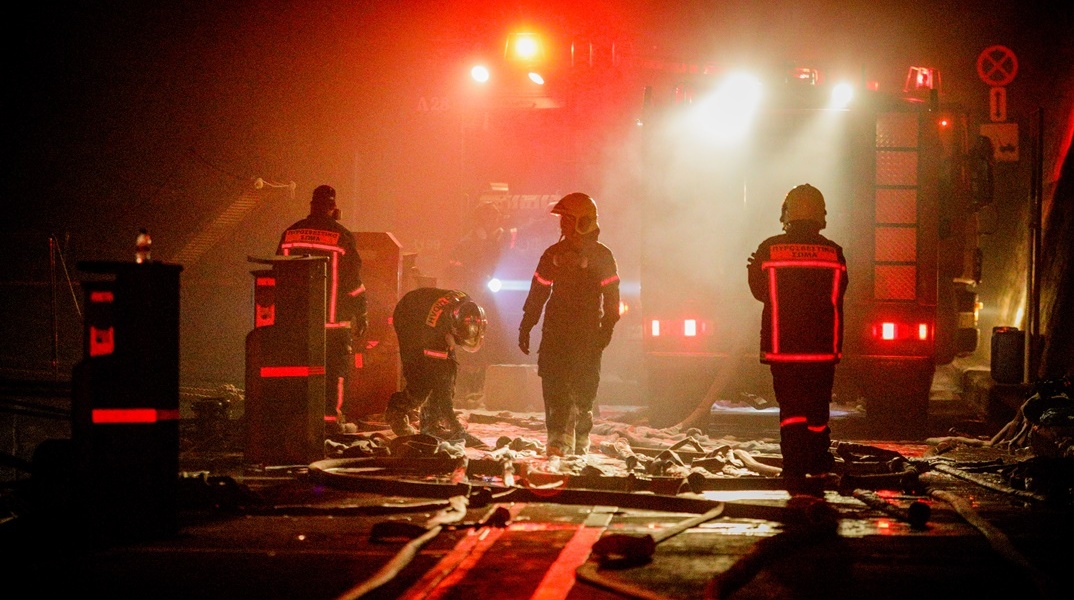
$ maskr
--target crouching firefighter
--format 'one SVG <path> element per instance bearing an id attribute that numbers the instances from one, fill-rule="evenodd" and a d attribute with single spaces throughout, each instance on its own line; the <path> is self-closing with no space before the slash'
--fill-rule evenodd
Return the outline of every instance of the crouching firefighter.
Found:
<path id="1" fill-rule="evenodd" d="M 760 361 L 770 366 L 780 419 L 780 443 L 783 460 L 783 477 L 789 488 L 808 476 L 826 474 L 835 462 L 830 450 L 829 405 L 831 401 L 835 368 L 841 357 L 843 334 L 843 300 L 848 281 L 843 247 L 818 233 L 826 226 L 825 200 L 821 192 L 807 183 L 791 189 L 783 203 L 781 217 L 784 233 L 765 239 L 747 261 L 748 281 L 753 296 L 763 303 L 760 348 Z"/>
<path id="2" fill-rule="evenodd" d="M 385 412 L 385 420 L 396 435 L 426 434 L 454 442 L 465 440 L 467 445 L 480 446 L 480 440 L 467 434 L 454 412 L 453 399 L 458 368 L 456 348 L 460 347 L 469 352 L 478 352 L 484 339 L 487 323 L 483 309 L 464 292 L 437 288 L 418 288 L 407 293 L 398 301 L 393 313 L 393 326 L 398 338 L 401 364 L 405 385 L 403 390 L 392 394 Z"/>

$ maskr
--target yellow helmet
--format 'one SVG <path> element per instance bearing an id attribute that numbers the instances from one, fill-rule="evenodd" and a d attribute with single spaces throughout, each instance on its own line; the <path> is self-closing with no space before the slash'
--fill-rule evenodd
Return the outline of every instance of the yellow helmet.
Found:
<path id="1" fill-rule="evenodd" d="M 795 187 L 789 191 L 783 203 L 780 221 L 785 224 L 795 221 L 803 220 L 818 222 L 822 227 L 826 226 L 826 214 L 825 201 L 821 191 L 807 183 Z"/>
<path id="2" fill-rule="evenodd" d="M 570 216 L 574 218 L 575 231 L 582 236 L 598 229 L 597 216 L 597 207 L 593 198 L 584 193 L 576 192 L 565 196 L 551 209 L 551 213 L 562 216 Z"/>

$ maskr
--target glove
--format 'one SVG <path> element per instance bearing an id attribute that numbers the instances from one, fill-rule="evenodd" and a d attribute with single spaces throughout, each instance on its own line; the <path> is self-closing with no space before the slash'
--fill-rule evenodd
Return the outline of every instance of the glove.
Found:
<path id="1" fill-rule="evenodd" d="M 530 351 L 530 329 L 526 328 L 520 328 L 519 331 L 518 346 L 524 354 L 529 355 Z"/>
<path id="2" fill-rule="evenodd" d="M 352 342 L 357 349 L 363 345 L 359 342 L 363 342 L 368 328 L 368 318 L 364 316 L 353 318 L 352 322 L 351 331 Z"/>

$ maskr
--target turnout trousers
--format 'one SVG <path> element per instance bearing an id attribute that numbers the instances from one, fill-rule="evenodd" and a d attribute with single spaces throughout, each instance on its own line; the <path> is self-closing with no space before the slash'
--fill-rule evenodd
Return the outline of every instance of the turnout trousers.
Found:
<path id="1" fill-rule="evenodd" d="M 835 461 L 829 450 L 830 444 L 830 405 L 834 380 L 835 363 L 775 363 L 770 365 L 776 398 L 779 406 L 780 428 L 780 445 L 783 458 L 783 477 L 800 477 L 810 474 L 828 473 Z"/>
<path id="2" fill-rule="evenodd" d="M 455 437 L 462 434 L 464 429 L 453 411 L 453 398 L 458 368 L 456 361 L 450 358 L 429 357 L 425 355 L 402 361 L 402 369 L 405 382 L 404 390 L 393 394 L 389 400 L 386 416 L 390 424 L 401 417 L 408 416 L 405 422 L 412 422 L 414 414 L 420 411 L 420 429 L 421 433 L 442 437 Z"/>
<path id="3" fill-rule="evenodd" d="M 584 454 L 589 451 L 590 441 L 589 436 L 593 426 L 593 407 L 600 382 L 601 351 L 592 344 L 581 344 L 569 350 L 563 349 L 551 350 L 542 345 L 538 366 L 538 373 L 541 377 L 549 452 L 563 454 Z"/>

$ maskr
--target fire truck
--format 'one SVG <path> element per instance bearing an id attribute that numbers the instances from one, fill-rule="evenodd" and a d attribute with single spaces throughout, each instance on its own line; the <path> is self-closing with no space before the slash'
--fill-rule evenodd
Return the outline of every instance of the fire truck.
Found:
<path id="1" fill-rule="evenodd" d="M 630 167 L 588 178 L 577 177 L 561 189 L 599 190 L 608 179 L 620 180 L 612 204 L 602 203 L 602 221 L 613 210 L 641 211 L 633 241 L 640 245 L 636 282 L 625 272 L 624 283 L 640 290 L 629 319 L 638 334 L 619 337 L 640 345 L 642 384 L 655 426 L 672 426 L 716 398 L 733 400 L 741 394 L 773 397 L 769 374 L 758 358 L 761 305 L 749 294 L 745 264 L 761 240 L 780 232 L 780 205 L 789 188 L 808 182 L 821 190 L 827 201 L 827 226 L 823 233 L 844 247 L 850 280 L 845 301 L 843 353 L 836 377 L 835 401 L 864 406 L 868 420 L 888 431 L 912 433 L 926 426 L 934 369 L 975 351 L 979 342 L 977 284 L 982 280 L 977 211 L 991 201 L 993 153 L 987 138 L 979 137 L 967 111 L 942 97 L 938 70 L 909 66 L 902 89 L 887 92 L 857 73 L 846 80 L 811 66 L 783 65 L 759 74 L 626 53 L 594 53 L 592 44 L 570 43 L 569 69 L 560 88 L 535 77 L 532 63 L 522 70 L 541 85 L 514 89 L 500 99 L 504 107 L 527 106 L 531 112 L 565 116 L 539 121 L 543 136 L 574 142 L 572 172 L 600 173 L 604 167 L 585 162 L 613 144 L 628 148 Z M 631 131 L 612 142 L 609 133 L 628 122 Z M 486 155 L 486 163 L 515 152 Z M 521 44 L 508 42 L 506 55 Z M 537 264 L 535 255 L 521 264 Z M 524 289 L 527 272 L 517 284 Z"/>
<path id="2" fill-rule="evenodd" d="M 758 361 L 760 307 L 746 285 L 746 261 L 761 240 L 780 232 L 780 207 L 788 189 L 809 182 L 826 195 L 827 227 L 822 233 L 843 246 L 848 264 L 843 357 L 837 370 L 836 401 L 856 404 L 863 399 L 867 420 L 886 431 L 913 433 L 924 428 L 935 367 L 974 352 L 978 343 L 976 286 L 982 277 L 977 225 L 977 211 L 991 200 L 992 154 L 986 138 L 977 138 L 966 112 L 941 100 L 936 70 L 910 67 L 905 88 L 896 94 L 880 93 L 864 82 L 843 84 L 804 66 L 764 78 L 735 73 L 676 80 L 662 90 L 647 86 L 640 126 L 646 129 L 643 154 L 646 176 L 640 201 L 643 211 L 641 278 L 642 339 L 647 385 L 654 426 L 676 424 L 707 398 L 733 398 L 742 394 L 772 396 L 767 368 Z"/>

